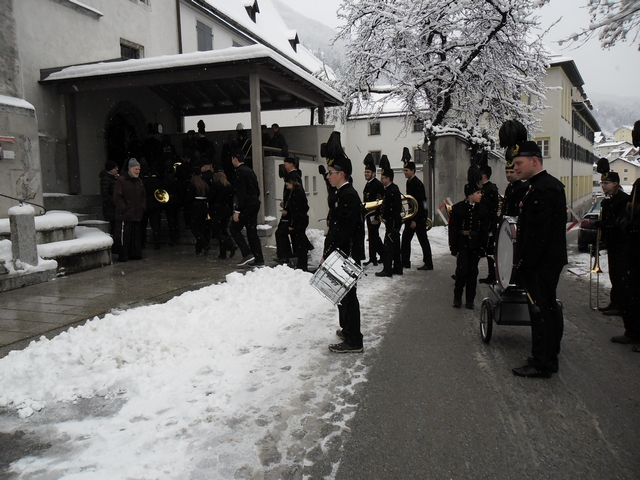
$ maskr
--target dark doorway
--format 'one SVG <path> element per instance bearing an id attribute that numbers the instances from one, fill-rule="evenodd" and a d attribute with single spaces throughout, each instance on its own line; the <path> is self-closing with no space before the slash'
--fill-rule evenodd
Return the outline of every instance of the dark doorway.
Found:
<path id="1" fill-rule="evenodd" d="M 121 168 L 125 163 L 128 158 L 139 156 L 141 141 L 145 138 L 146 126 L 146 122 L 143 114 L 137 107 L 129 102 L 121 102 L 113 108 L 108 117 L 106 127 L 106 141 L 107 159 L 114 160 Z"/>

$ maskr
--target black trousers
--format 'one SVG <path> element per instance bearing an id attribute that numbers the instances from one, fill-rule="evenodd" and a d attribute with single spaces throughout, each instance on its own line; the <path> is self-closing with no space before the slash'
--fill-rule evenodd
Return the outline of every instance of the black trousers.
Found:
<path id="1" fill-rule="evenodd" d="M 142 254 L 141 221 L 120 221 L 116 223 L 119 258 L 120 261 L 124 261 L 130 258 L 137 259 L 142 258 Z"/>
<path id="2" fill-rule="evenodd" d="M 180 208 L 170 207 L 165 207 L 164 210 L 167 220 L 168 227 L 169 233 L 169 242 L 173 244 L 177 244 L 180 238 L 180 234 L 179 217 Z"/>
<path id="3" fill-rule="evenodd" d="M 359 301 L 357 297 L 357 289 L 355 284 L 342 300 L 338 306 L 339 316 L 339 323 L 345 338 L 345 342 L 349 345 L 355 347 L 362 347 L 363 343 L 363 336 L 361 332 L 361 327 L 360 308 Z"/>
<path id="4" fill-rule="evenodd" d="M 473 303 L 476 293 L 477 288 L 478 266 L 480 258 L 479 250 L 471 249 L 461 249 L 457 256 L 455 277 L 454 294 L 454 298 L 462 298 L 463 293 L 465 293 L 466 303 Z"/>
<path id="5" fill-rule="evenodd" d="M 635 339 L 640 339 L 640 253 L 634 248 L 630 253 L 627 259 L 628 264 L 624 280 L 626 286 L 623 298 L 623 322 L 625 330 L 625 336 Z"/>
<path id="6" fill-rule="evenodd" d="M 377 260 L 378 257 L 383 258 L 384 256 L 384 245 L 379 235 L 380 223 L 374 224 L 371 222 L 372 218 L 367 216 L 366 220 L 368 235 L 369 259 L 372 260 Z"/>
<path id="7" fill-rule="evenodd" d="M 208 205 L 206 201 L 195 201 L 191 206 L 190 211 L 191 215 L 190 222 L 190 229 L 196 240 L 196 253 L 200 253 L 203 249 L 208 250 L 210 245 L 211 221 L 206 219 L 209 211 Z"/>
<path id="8" fill-rule="evenodd" d="M 259 203 L 256 205 L 246 206 L 244 211 L 240 214 L 238 222 L 231 222 L 230 232 L 232 237 L 236 243 L 241 252 L 243 257 L 253 254 L 256 262 L 264 262 L 259 236 L 257 232 L 257 217 L 259 210 Z M 246 230 L 248 244 L 241 232 L 244 227 Z"/>
<path id="9" fill-rule="evenodd" d="M 389 229 L 385 234 L 384 246 L 385 250 L 384 257 L 384 271 L 389 273 L 398 272 L 402 272 L 403 268 L 401 257 L 400 232 L 394 229 Z"/>
<path id="10" fill-rule="evenodd" d="M 277 229 L 275 233 L 276 239 L 276 254 L 277 258 L 282 259 L 288 259 L 292 256 L 292 252 L 289 229 L 290 223 L 289 219 L 285 216 L 280 219 Z"/>
<path id="11" fill-rule="evenodd" d="M 212 216 L 212 236 L 218 240 L 220 256 L 226 256 L 226 252 L 232 250 L 235 246 L 232 239 L 228 233 L 229 216 L 225 215 L 219 215 L 214 212 Z"/>
<path id="12" fill-rule="evenodd" d="M 532 343 L 532 356 L 537 366 L 547 368 L 557 365 L 557 357 L 560 351 L 560 345 L 563 334 L 563 317 L 561 309 L 556 300 L 556 290 L 560 275 L 563 267 L 553 267 L 545 265 L 545 266 L 533 271 L 521 273 L 520 281 L 535 304 L 529 304 L 529 312 L 531 321 Z"/>
<path id="13" fill-rule="evenodd" d="M 154 206 L 155 207 L 146 209 L 141 223 L 142 241 L 142 247 L 145 248 L 147 241 L 147 226 L 150 225 L 152 232 L 152 241 L 154 245 L 159 245 L 161 236 L 161 222 L 162 208 Z"/>
<path id="14" fill-rule="evenodd" d="M 405 224 L 402 236 L 401 253 L 403 264 L 409 264 L 411 259 L 411 243 L 414 236 L 416 234 L 422 249 L 423 259 L 423 263 L 429 267 L 433 267 L 432 252 L 426 229 L 426 222 L 416 222 L 416 229 L 411 228 L 411 221 L 405 223 Z"/>
<path id="15" fill-rule="evenodd" d="M 293 246 L 297 260 L 296 268 L 304 271 L 308 271 L 308 246 L 310 242 L 307 237 L 304 229 L 299 229 L 301 230 L 291 231 L 290 233 L 292 240 Z"/>
<path id="16" fill-rule="evenodd" d="M 627 282 L 625 277 L 628 277 L 629 267 L 629 246 L 620 246 L 620 248 L 615 246 L 607 249 L 610 282 L 612 286 L 610 292 L 610 301 L 611 305 L 618 309 L 624 310 L 623 306 L 625 302 L 625 296 L 628 295 L 627 290 Z"/>

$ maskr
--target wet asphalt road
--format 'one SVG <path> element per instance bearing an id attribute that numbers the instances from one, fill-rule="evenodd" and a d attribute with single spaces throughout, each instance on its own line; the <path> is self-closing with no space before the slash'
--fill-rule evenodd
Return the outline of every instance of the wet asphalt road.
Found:
<path id="1" fill-rule="evenodd" d="M 481 341 L 479 328 L 480 300 L 489 293 L 486 286 L 480 286 L 475 311 L 451 307 L 453 285 L 454 257 L 447 257 L 438 262 L 422 294 L 412 294 L 390 326 L 365 385 L 358 393 L 358 411 L 351 423 L 351 436 L 346 440 L 337 479 L 550 478 L 640 478 L 640 354 L 631 352 L 631 347 L 610 343 L 610 336 L 623 334 L 621 317 L 607 317 L 589 308 L 589 279 L 563 273 L 557 295 L 564 305 L 565 330 L 559 364 L 560 371 L 550 379 L 528 379 L 513 376 L 511 368 L 523 365 L 530 352 L 530 327 L 524 326 L 494 325 L 493 337 L 488 345 Z M 486 270 L 486 262 L 481 260 L 481 278 Z"/>

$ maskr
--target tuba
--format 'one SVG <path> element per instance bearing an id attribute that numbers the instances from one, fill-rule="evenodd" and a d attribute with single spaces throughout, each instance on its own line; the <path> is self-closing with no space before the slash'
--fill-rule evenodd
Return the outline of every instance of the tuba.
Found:
<path id="1" fill-rule="evenodd" d="M 156 189 L 154 193 L 154 198 L 160 203 L 167 203 L 169 200 L 169 194 L 166 190 L 160 189 Z"/>
<path id="2" fill-rule="evenodd" d="M 417 201 L 413 196 L 407 195 L 402 195 L 402 208 L 401 217 L 403 222 L 412 218 L 418 213 L 418 205 Z M 375 213 L 383 204 L 383 199 L 364 203 L 365 214 L 365 218 Z M 428 220 L 427 225 L 427 230 L 430 229 Z"/>

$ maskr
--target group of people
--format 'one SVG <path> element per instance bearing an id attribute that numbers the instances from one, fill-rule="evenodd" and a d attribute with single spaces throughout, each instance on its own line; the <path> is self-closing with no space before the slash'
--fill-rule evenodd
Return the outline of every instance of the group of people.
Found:
<path id="1" fill-rule="evenodd" d="M 394 182 L 394 172 L 386 155 L 382 155 L 380 160 L 381 180 L 376 179 L 376 167 L 372 154 L 367 154 L 364 160 L 365 169 L 364 173 L 366 184 L 362 194 L 366 206 L 373 205 L 370 211 L 365 212 L 368 236 L 369 258 L 364 264 L 371 264 L 375 266 L 382 262 L 384 268 L 375 275 L 379 277 L 390 277 L 403 274 L 403 270 L 411 268 L 411 243 L 414 236 L 418 238 L 422 251 L 423 265 L 417 270 L 433 270 L 433 262 L 431 248 L 427 232 L 428 214 L 426 192 L 423 182 L 416 176 L 416 165 L 411 159 L 410 151 L 405 147 L 402 154 L 403 170 L 406 181 L 406 194 L 415 200 L 416 207 L 410 216 L 403 217 L 403 205 L 403 197 L 398 186 Z M 379 229 L 383 220 L 385 225 L 384 242 L 380 238 Z"/>

